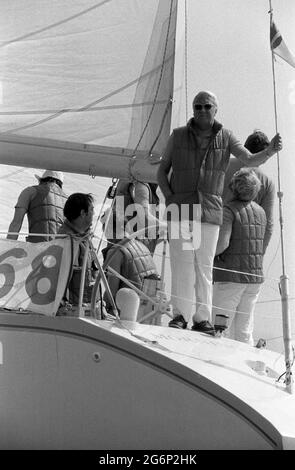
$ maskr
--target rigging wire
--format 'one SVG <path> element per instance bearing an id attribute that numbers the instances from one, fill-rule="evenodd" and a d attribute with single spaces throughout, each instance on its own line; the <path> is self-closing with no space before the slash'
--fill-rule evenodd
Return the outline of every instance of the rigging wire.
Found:
<path id="1" fill-rule="evenodd" d="M 290 312 L 288 300 L 289 292 L 288 276 L 286 275 L 285 260 L 284 235 L 283 224 L 283 214 L 282 201 L 283 193 L 281 189 L 280 166 L 280 158 L 279 151 L 277 151 L 278 190 L 277 194 L 279 202 L 279 214 L 280 228 L 281 250 L 282 274 L 280 278 L 280 290 L 282 302 L 283 335 L 284 339 L 285 364 L 286 368 L 285 377 L 286 388 L 289 393 L 293 393 L 293 386 L 292 367 L 294 360 L 294 350 L 291 343 L 291 335 Z M 274 54 L 273 45 L 271 41 L 271 54 L 273 85 L 274 106 L 275 126 L 276 133 L 278 133 L 277 99 L 276 98 L 276 80 L 274 62 Z M 269 0 L 270 28 L 270 32 L 273 24 L 273 16 L 272 1 Z"/>
<path id="2" fill-rule="evenodd" d="M 266 276 L 267 276 L 270 269 L 277 256 L 280 246 L 280 238 L 278 241 L 277 247 L 273 256 L 273 257 L 270 262 L 267 268 L 266 272 Z"/>
<path id="3" fill-rule="evenodd" d="M 188 120 L 188 11 L 187 0 L 185 0 L 185 55 L 184 53 L 185 59 L 185 101 L 186 119 L 186 123 Z"/>
<path id="4" fill-rule="evenodd" d="M 213 269 L 218 270 L 231 272 L 239 274 L 247 275 L 258 278 L 264 278 L 265 281 L 273 281 L 278 282 L 279 279 L 275 278 L 266 278 L 265 276 L 241 271 L 222 268 L 213 267 Z M 154 256 L 162 257 L 161 256 L 163 255 L 155 253 L 154 252 Z M 207 265 L 203 264 L 204 267 L 209 267 L 211 266 Z M 105 239 L 103 241 L 107 242 L 109 240 Z M 166 255 L 168 259 L 170 258 L 169 255 Z M 184 263 L 187 261 L 183 260 Z M 186 262 L 189 263 L 189 261 Z M 96 237 L 99 238 L 101 237 Z"/>
<path id="5" fill-rule="evenodd" d="M 99 239 L 109 243 L 110 244 L 117 247 L 121 246 L 121 243 L 117 243 L 111 242 L 108 240 L 102 237 L 99 237 L 95 236 L 95 238 L 99 238 Z M 187 300 L 186 298 L 172 294 L 171 293 L 171 297 L 176 299 L 183 300 Z M 201 302 L 197 302 L 191 301 L 191 304 L 195 306 L 198 305 L 208 305 L 206 304 Z M 228 312 L 228 309 L 216 306 L 212 306 L 214 307 L 221 310 L 227 310 Z M 235 310 L 236 313 L 247 314 L 248 314 L 247 312 L 239 311 Z M 123 239 L 127 241 L 128 241 L 128 237 L 127 239 Z M 164 291 L 161 291 L 161 293 L 164 293 Z M 228 271 L 232 271 L 230 270 L 225 270 Z M 162 255 L 157 255 L 160 256 Z M 259 277 L 258 274 L 257 276 Z M 244 272 L 243 274 L 245 274 Z"/>
<path id="6" fill-rule="evenodd" d="M 248 314 L 247 312 L 225 309 L 221 307 L 215 306 L 213 305 L 212 307 L 217 309 L 219 310 L 232 311 L 236 313 L 243 314 Z M 183 297 L 171 294 L 171 298 L 176 298 L 182 300 L 188 300 Z M 281 336 L 271 338 L 267 338 L 267 341 L 272 341 L 283 338 Z M 205 303 L 199 302 L 192 302 L 191 300 L 191 304 L 195 306 L 198 305 L 206 305 Z M 109 241 L 109 243 L 110 243 L 115 246 L 119 247 L 122 243 L 113 243 Z M 86 240 L 88 237 L 86 234 L 85 237 L 77 237 L 80 241 L 84 239 Z M 101 240 L 103 240 L 103 238 L 104 237 L 99 237 L 93 234 L 93 238 L 97 238 Z M 162 290 L 157 291 L 161 294 L 162 294 L 166 295 L 166 291 Z M 124 241 L 128 241 L 128 239 L 126 240 Z M 104 239 L 106 242 L 107 240 Z"/>
<path id="7" fill-rule="evenodd" d="M 213 267 L 213 269 L 218 270 L 231 272 L 239 274 L 247 275 L 258 278 L 263 278 L 265 282 L 263 283 L 265 283 L 268 281 L 274 282 L 278 282 L 279 280 L 280 279 L 268 277 L 261 275 L 251 273 L 247 273 L 247 272 L 222 268 Z M 154 256 L 160 257 L 163 255 L 156 253 L 154 253 Z M 104 239 L 101 240 L 107 242 L 108 240 L 104 238 Z M 210 267 L 207 265 L 202 265 L 205 267 Z M 170 256 L 168 255 L 166 255 L 169 260 Z M 96 237 L 100 239 L 103 237 Z M 187 263 L 189 263 L 188 260 Z"/>
<path id="8" fill-rule="evenodd" d="M 284 240 L 283 224 L 282 201 L 283 193 L 281 189 L 281 181 L 280 162 L 280 158 L 279 151 L 277 151 L 277 157 L 278 191 L 277 193 L 279 201 L 279 209 L 280 231 L 281 249 L 282 271 L 283 276 L 287 275 L 286 274 L 285 263 Z M 276 80 L 274 64 L 274 53 L 272 47 L 271 48 L 272 67 L 273 87 L 274 113 L 275 121 L 275 132 L 278 133 L 278 121 L 277 108 L 276 85 Z M 269 0 L 270 6 L 270 12 L 269 10 L 270 17 L 270 25 L 273 20 L 273 11 L 271 3 L 271 0 Z"/>
<path id="9" fill-rule="evenodd" d="M 271 338 L 267 338 L 267 341 L 274 341 L 282 338 L 282 334 L 281 336 Z M 179 296 L 176 296 L 172 294 L 170 297 L 172 298 L 176 298 L 180 300 L 188 300 Z M 234 310 L 235 313 L 243 314 L 247 314 L 249 313 L 245 312 Z M 191 301 L 192 305 L 196 305 L 203 304 L 200 302 L 192 302 Z M 216 308 L 220 310 L 224 310 L 228 311 L 228 309 L 226 309 L 219 307 L 216 306 Z M 158 292 L 165 295 L 166 293 L 165 291 L 161 290 Z M 277 301 L 275 300 L 271 300 L 270 303 L 275 302 Z M 156 256 L 162 256 L 156 253 L 155 253 Z M 292 298 L 292 300 L 295 300 L 295 299 Z M 268 315 L 268 319 L 270 319 L 269 317 Z M 270 318 L 274 318 L 276 317 L 272 317 Z M 267 303 L 267 302 L 268 301 L 264 302 Z M 271 280 L 273 280 L 272 278 Z M 276 279 L 275 281 L 277 281 Z"/>
<path id="10" fill-rule="evenodd" d="M 171 97 L 165 108 L 165 109 L 161 123 L 159 127 L 159 131 L 149 151 L 149 155 L 151 155 L 154 148 L 161 135 L 165 122 L 168 113 L 172 106 L 172 97 Z"/>

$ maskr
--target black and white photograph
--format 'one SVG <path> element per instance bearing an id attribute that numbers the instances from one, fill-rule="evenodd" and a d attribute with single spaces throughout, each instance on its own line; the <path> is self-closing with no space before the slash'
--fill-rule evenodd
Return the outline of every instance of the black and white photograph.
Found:
<path id="1" fill-rule="evenodd" d="M 289 0 L 0 0 L 0 451 L 89 451 L 88 464 L 135 468 L 145 465 L 173 465 L 206 466 L 216 451 L 226 451 L 226 461 L 236 451 L 295 450 L 295 395 L 293 375 L 295 326 L 295 210 L 295 1 Z M 71 462 L 87 462 L 73 452 Z"/>

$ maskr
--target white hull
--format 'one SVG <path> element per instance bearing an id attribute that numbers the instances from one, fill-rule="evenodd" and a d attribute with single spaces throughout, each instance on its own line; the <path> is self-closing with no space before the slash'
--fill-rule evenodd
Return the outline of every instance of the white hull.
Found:
<path id="1" fill-rule="evenodd" d="M 1 313 L 0 321 L 0 449 L 258 449 L 295 448 L 295 398 L 274 382 L 283 369 L 278 354 L 221 338 L 214 338 L 193 332 L 153 326 L 124 323 L 129 327 L 136 327 L 136 334 L 158 343 L 146 343 L 133 336 L 126 330 L 107 322 L 87 319 L 52 317 Z M 268 374 L 257 373 L 253 368 L 258 360 L 266 363 Z"/>

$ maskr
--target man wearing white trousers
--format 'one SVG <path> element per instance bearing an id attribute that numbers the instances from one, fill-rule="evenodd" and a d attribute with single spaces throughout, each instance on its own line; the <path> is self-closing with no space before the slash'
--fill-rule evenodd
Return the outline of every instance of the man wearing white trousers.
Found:
<path id="1" fill-rule="evenodd" d="M 218 108 L 217 98 L 212 92 L 200 91 L 193 100 L 193 117 L 186 126 L 174 129 L 170 137 L 158 171 L 158 184 L 165 198 L 168 216 L 172 287 L 171 299 L 174 317 L 168 325 L 175 328 L 186 328 L 192 314 L 193 330 L 211 334 L 215 333 L 211 321 L 212 293 L 212 269 L 219 229 L 222 222 L 222 196 L 224 184 L 224 177 L 231 153 L 247 166 L 259 166 L 283 147 L 279 133 L 273 137 L 268 147 L 253 156 L 232 134 L 214 119 Z M 176 230 L 172 227 L 187 225 L 187 230 Z"/>

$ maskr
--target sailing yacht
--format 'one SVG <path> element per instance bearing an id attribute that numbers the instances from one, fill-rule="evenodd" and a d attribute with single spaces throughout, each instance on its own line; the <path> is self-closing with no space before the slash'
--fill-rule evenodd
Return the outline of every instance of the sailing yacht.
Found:
<path id="1" fill-rule="evenodd" d="M 252 347 L 220 336 L 212 337 L 201 333 L 133 322 L 100 320 L 93 312 L 87 317 L 81 307 L 78 316 L 55 316 L 71 267 L 71 247 L 68 239 L 35 244 L 3 239 L 0 243 L 0 423 L 0 449 L 295 449 L 295 405 L 290 368 L 282 354 L 267 349 Z M 103 0 L 95 2 L 89 0 L 48 2 L 15 0 L 12 5 L 3 1 L 0 6 L 1 30 L 2 101 L 1 108 L 0 163 L 24 168 L 51 169 L 83 176 L 84 192 L 90 191 L 86 176 L 155 182 L 159 160 L 170 132 L 171 116 L 182 102 L 182 89 L 175 74 L 176 40 L 179 9 L 184 4 L 175 0 Z"/>

